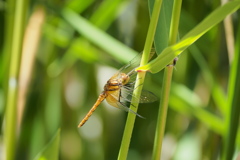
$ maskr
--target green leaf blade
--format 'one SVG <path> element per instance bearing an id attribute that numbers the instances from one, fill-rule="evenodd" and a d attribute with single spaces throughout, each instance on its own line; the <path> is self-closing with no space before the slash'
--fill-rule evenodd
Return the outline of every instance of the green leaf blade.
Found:
<path id="1" fill-rule="evenodd" d="M 51 140 L 44 148 L 34 159 L 35 160 L 58 160 L 59 158 L 59 152 L 60 136 L 60 129 L 58 129 L 56 133 Z"/>
<path id="2" fill-rule="evenodd" d="M 179 43 L 176 44 L 166 48 L 157 58 L 146 65 L 138 68 L 135 70 L 145 71 L 149 71 L 153 73 L 156 73 L 163 69 L 166 65 L 170 63 L 176 56 L 180 54 L 204 34 L 221 21 L 228 15 L 236 11 L 240 6 L 240 2 L 239 0 L 237 1 L 233 1 L 226 4 L 222 6 L 214 11 L 198 25 L 188 33 L 181 39 Z"/>
<path id="3" fill-rule="evenodd" d="M 65 9 L 62 11 L 62 15 L 67 22 L 78 32 L 84 37 L 90 41 L 97 46 L 106 51 L 110 54 L 117 58 L 121 61 L 124 62 L 128 62 L 130 58 L 131 59 L 137 54 L 139 54 L 137 52 L 127 47 L 122 43 L 110 36 L 108 34 L 101 30 L 96 27 L 90 23 L 84 18 L 80 16 L 76 13 L 73 11 L 69 9 Z"/>

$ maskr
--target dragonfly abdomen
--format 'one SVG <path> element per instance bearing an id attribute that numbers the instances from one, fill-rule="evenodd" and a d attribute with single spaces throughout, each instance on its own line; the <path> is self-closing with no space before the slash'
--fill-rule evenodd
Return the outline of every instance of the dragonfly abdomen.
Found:
<path id="1" fill-rule="evenodd" d="M 99 96 L 97 100 L 93 106 L 84 118 L 79 124 L 78 127 L 80 127 L 84 125 L 89 118 L 100 104 L 106 97 L 108 95 L 104 92 L 102 92 Z"/>

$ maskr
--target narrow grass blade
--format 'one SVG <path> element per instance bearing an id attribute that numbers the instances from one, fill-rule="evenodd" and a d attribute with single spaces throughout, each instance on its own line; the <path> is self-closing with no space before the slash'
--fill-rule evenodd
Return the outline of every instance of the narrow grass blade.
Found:
<path id="1" fill-rule="evenodd" d="M 179 43 L 178 43 L 167 48 L 155 59 L 146 65 L 138 68 L 135 70 L 145 70 L 149 71 L 153 73 L 156 73 L 163 69 L 166 65 L 170 63 L 176 56 L 180 54 L 209 30 L 220 22 L 228 15 L 236 11 L 240 6 L 240 2 L 239 0 L 237 1 L 232 1 L 222 6 L 215 10 L 199 24 L 182 38 Z"/>
<path id="2" fill-rule="evenodd" d="M 239 108 L 240 100 L 240 52 L 240 45 L 239 47 L 240 39 L 240 28 L 238 28 L 238 32 L 237 37 L 235 51 L 233 62 L 231 68 L 229 84 L 229 88 L 228 105 L 231 109 L 229 112 L 229 116 L 227 117 L 226 130 L 226 134 L 224 151 L 224 155 L 223 159 L 226 160 L 232 159 L 234 151 L 235 151 L 235 142 L 239 124 L 240 106 Z"/>
<path id="3" fill-rule="evenodd" d="M 164 139 L 165 128 L 167 117 L 169 98 L 171 86 L 172 76 L 174 66 L 172 65 L 167 65 L 164 71 L 163 81 L 163 85 L 161 95 L 161 101 L 159 107 L 158 117 L 157 122 L 155 134 L 154 145 L 153 151 L 152 160 L 157 160 L 161 159 L 162 147 L 163 137 Z M 169 35 L 168 45 L 171 45 L 176 43 L 178 31 L 179 22 L 181 9 L 182 4 L 182 0 L 175 0 L 173 4 L 172 14 L 170 26 Z"/>
<path id="4" fill-rule="evenodd" d="M 4 132 L 5 130 L 5 143 L 6 159 L 9 160 L 13 160 L 15 155 L 16 143 L 16 136 L 17 118 L 16 120 L 17 114 L 17 100 L 19 80 L 18 77 L 19 76 L 20 60 L 21 55 L 22 47 L 23 36 L 25 23 L 27 7 L 28 1 L 22 0 L 17 0 L 19 1 L 15 1 L 16 5 L 14 15 L 13 32 L 12 37 L 11 48 L 10 53 L 5 53 L 11 55 L 9 67 L 8 88 L 7 94 L 6 109 L 6 122 Z M 12 10 L 8 12 L 10 13 L 14 10 Z"/>
<path id="5" fill-rule="evenodd" d="M 58 129 L 56 133 L 51 140 L 44 148 L 34 159 L 35 160 L 57 160 L 59 159 L 58 155 L 59 157 L 59 152 L 60 136 L 60 129 Z"/>
<path id="6" fill-rule="evenodd" d="M 99 47 L 103 49 L 109 53 L 114 55 L 116 57 L 121 61 L 123 62 L 127 62 L 137 54 L 135 51 L 127 47 L 123 44 L 99 29 L 94 26 L 85 19 L 76 13 L 69 9 L 64 9 L 62 12 L 62 14 L 65 20 L 69 23 L 82 35 L 93 43 Z"/>
<path id="7" fill-rule="evenodd" d="M 156 51 L 157 54 L 159 54 L 167 47 L 168 47 L 169 34 L 171 18 L 172 12 L 173 0 L 163 0 L 158 22 L 156 32 L 154 39 L 154 47 Z M 154 0 L 149 0 L 149 8 L 151 14 L 153 8 Z"/>

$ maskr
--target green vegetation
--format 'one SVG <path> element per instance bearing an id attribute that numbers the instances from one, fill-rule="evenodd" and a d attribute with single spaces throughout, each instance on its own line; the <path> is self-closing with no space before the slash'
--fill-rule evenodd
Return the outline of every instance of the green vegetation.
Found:
<path id="1" fill-rule="evenodd" d="M 220 159 L 225 160 L 236 159 L 239 153 L 240 141 L 239 123 L 240 103 L 240 27 L 239 16 L 240 0 L 235 0 L 222 5 L 220 1 L 162 0 L 137 1 L 115 0 L 97 0 L 40 1 L 8 0 L 0 2 L 0 19 L 1 23 L 0 46 L 0 154 L 0 158 L 9 160 L 18 159 L 50 159 L 95 159 L 100 160 L 127 159 L 131 160 L 168 159 L 181 160 Z M 77 128 L 78 124 L 95 102 L 107 80 L 123 65 L 127 63 L 137 54 L 143 51 L 141 66 L 135 70 L 148 71 L 139 73 L 136 84 L 137 88 L 133 93 L 136 97 L 140 96 L 142 88 L 150 91 L 160 97 L 160 101 L 147 104 L 140 104 L 134 103 L 130 108 L 147 119 L 142 119 L 131 113 L 127 113 L 102 103 L 83 127 Z M 149 63 L 148 58 L 153 45 L 157 52 Z M 176 66 L 172 66 L 173 60 L 177 55 L 178 59 Z"/>

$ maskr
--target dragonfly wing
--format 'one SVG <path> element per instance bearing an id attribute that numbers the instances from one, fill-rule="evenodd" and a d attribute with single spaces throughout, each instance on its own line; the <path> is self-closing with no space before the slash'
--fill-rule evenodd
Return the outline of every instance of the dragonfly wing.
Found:
<path id="1" fill-rule="evenodd" d="M 106 99 L 108 103 L 109 104 L 114 107 L 118 108 L 127 112 L 130 112 L 142 118 L 145 118 L 143 117 L 137 113 L 132 110 L 128 107 L 127 106 L 126 102 L 122 101 L 119 101 L 117 97 L 116 98 L 113 94 L 109 94 Z"/>
<path id="2" fill-rule="evenodd" d="M 156 95 L 149 91 L 143 90 L 142 90 L 140 98 L 140 102 L 138 103 L 151 103 L 157 101 L 159 99 Z"/>
<path id="3" fill-rule="evenodd" d="M 141 53 L 137 55 L 132 59 L 132 60 L 121 68 L 119 70 L 117 73 L 117 74 L 122 73 L 124 73 L 128 75 L 131 74 L 132 76 L 132 73 L 136 73 L 135 68 L 139 67 L 142 55 L 142 53 Z M 155 51 L 154 47 L 151 51 L 149 59 L 150 60 L 153 56 L 155 52 Z"/>
<path id="4" fill-rule="evenodd" d="M 133 69 L 134 69 L 140 65 L 141 58 L 142 56 L 142 51 L 141 53 L 137 55 L 127 64 L 122 67 L 119 71 L 123 73 L 127 73 Z M 151 52 L 149 58 L 149 60 L 152 58 L 155 53 L 155 49 L 153 48 L 152 47 Z"/>
<path id="5" fill-rule="evenodd" d="M 128 107 L 127 107 L 125 103 L 119 102 L 117 104 L 118 107 L 117 108 L 125 110 L 126 112 L 130 112 L 136 115 L 141 118 L 145 118 L 144 119 L 146 118 L 144 117 L 132 110 Z"/>
<path id="6" fill-rule="evenodd" d="M 123 86 L 121 89 L 121 97 L 120 97 L 122 101 L 133 102 L 133 103 L 137 102 L 142 103 L 151 103 L 157 101 L 159 99 L 156 95 L 151 92 L 144 90 L 142 90 L 140 98 L 138 98 L 133 95 L 133 91 L 134 91 L 133 87 L 129 87 Z"/>
<path id="7" fill-rule="evenodd" d="M 119 72 L 124 73 L 128 74 L 126 73 L 128 73 L 140 65 L 141 55 L 143 54 L 139 54 L 137 55 L 128 63 L 121 68 L 120 67 Z"/>

